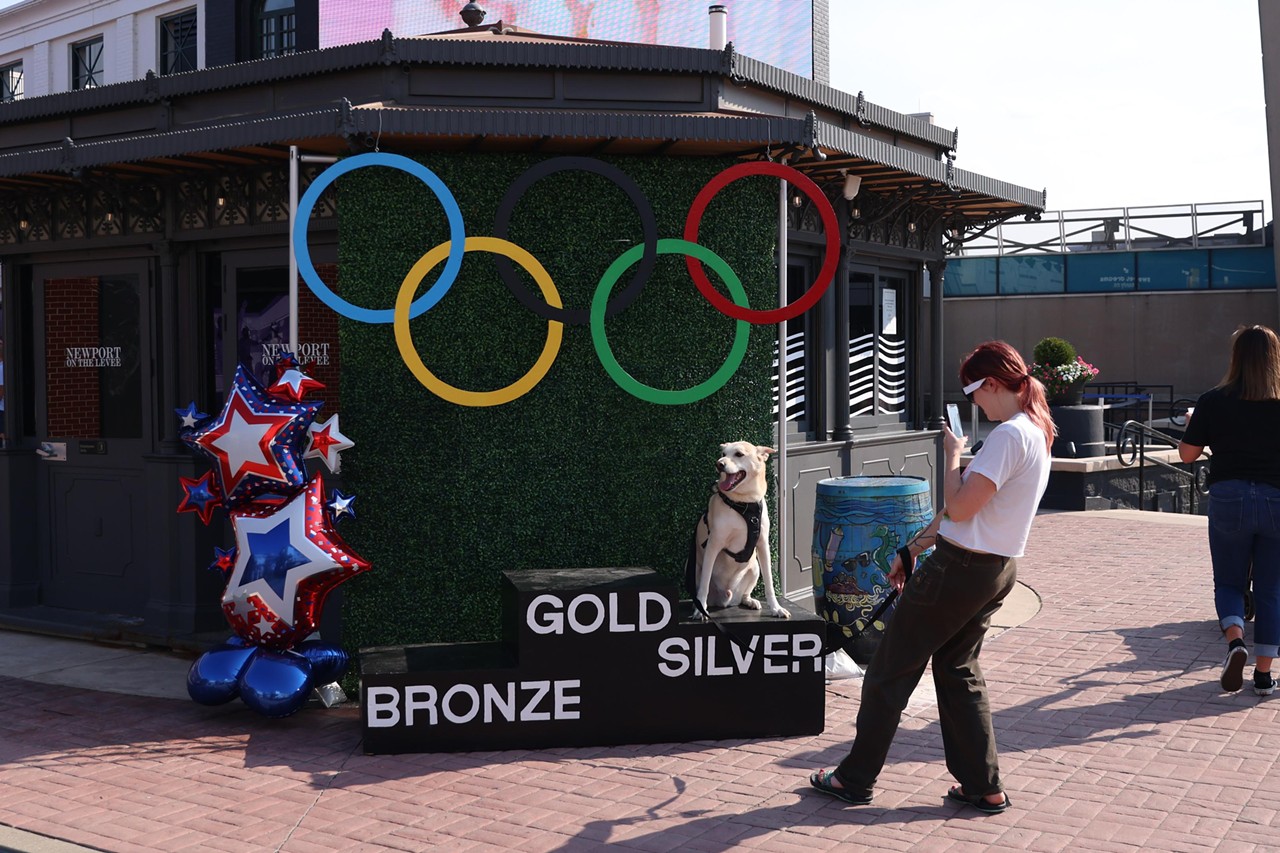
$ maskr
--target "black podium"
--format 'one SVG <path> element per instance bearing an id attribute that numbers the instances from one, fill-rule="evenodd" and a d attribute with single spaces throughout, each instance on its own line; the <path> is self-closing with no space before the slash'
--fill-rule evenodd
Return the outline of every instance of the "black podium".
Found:
<path id="1" fill-rule="evenodd" d="M 679 602 L 675 585 L 651 570 L 636 568 L 504 571 L 502 583 L 503 640 L 496 642 L 369 648 L 359 652 L 364 751 L 373 754 L 607 745 L 819 734 L 824 728 L 824 668 L 819 652 L 826 627 L 818 616 L 791 608 L 792 618 L 783 620 L 740 608 L 712 611 L 715 623 L 693 622 L 690 602 Z"/>

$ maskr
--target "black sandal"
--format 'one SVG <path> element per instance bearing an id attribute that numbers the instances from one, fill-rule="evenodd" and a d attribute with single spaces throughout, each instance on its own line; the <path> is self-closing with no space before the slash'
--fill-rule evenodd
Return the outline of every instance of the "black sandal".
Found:
<path id="1" fill-rule="evenodd" d="M 998 814 L 1007 810 L 1011 804 L 1007 793 L 1002 792 L 1004 799 L 999 803 L 993 803 L 985 799 L 985 795 L 973 796 L 966 795 L 960 786 L 954 786 L 948 792 L 947 797 L 953 801 L 970 806 L 985 814 Z"/>
<path id="2" fill-rule="evenodd" d="M 872 793 L 859 794 L 842 787 L 837 787 L 831 783 L 835 774 L 835 770 L 819 770 L 810 775 L 809 780 L 812 787 L 822 792 L 853 805 L 867 805 L 871 803 L 873 797 Z"/>

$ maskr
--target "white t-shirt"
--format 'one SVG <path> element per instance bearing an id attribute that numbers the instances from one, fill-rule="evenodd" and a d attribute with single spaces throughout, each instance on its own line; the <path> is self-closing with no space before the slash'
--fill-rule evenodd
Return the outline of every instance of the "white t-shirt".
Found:
<path id="1" fill-rule="evenodd" d="M 1010 557 L 1022 557 L 1031 525 L 1048 481 L 1051 462 L 1043 431 L 1024 413 L 1019 412 L 992 431 L 963 473 L 962 479 L 978 472 L 996 485 L 996 492 L 973 518 L 960 523 L 944 517 L 938 531 L 946 539 L 968 549 Z"/>

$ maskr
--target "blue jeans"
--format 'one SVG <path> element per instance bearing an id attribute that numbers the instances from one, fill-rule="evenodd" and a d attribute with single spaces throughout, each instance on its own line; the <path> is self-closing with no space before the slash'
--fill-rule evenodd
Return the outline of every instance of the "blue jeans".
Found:
<path id="1" fill-rule="evenodd" d="M 1213 567 L 1215 604 L 1221 627 L 1243 627 L 1245 594 L 1249 587 L 1249 576 L 1251 567 L 1254 606 L 1256 617 L 1254 636 L 1256 656 L 1280 657 L 1280 488 L 1266 484 L 1242 480 L 1228 480 L 1210 485 L 1209 524 L 1208 536 Z"/>

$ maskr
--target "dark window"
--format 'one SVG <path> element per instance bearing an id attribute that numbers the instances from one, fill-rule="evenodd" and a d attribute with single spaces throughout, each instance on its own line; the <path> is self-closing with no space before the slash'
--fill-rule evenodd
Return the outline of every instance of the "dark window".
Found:
<path id="1" fill-rule="evenodd" d="M 103 85 L 103 38 L 99 37 L 94 39 L 71 46 L 72 64 L 72 89 L 79 90 Z"/>
<path id="2" fill-rule="evenodd" d="M 195 9 L 162 19 L 160 23 L 160 74 L 165 75 L 197 70 L 197 14 Z"/>
<path id="3" fill-rule="evenodd" d="M 99 370 L 99 436 L 106 438 L 141 438 L 143 433 L 140 309 L 142 295 L 141 284 L 138 276 L 101 277 L 99 287 L 99 343 L 115 345 L 112 357 L 104 368 Z"/>
<path id="4" fill-rule="evenodd" d="M 23 98 L 24 93 L 23 74 L 23 62 L 17 62 L 0 67 L 0 102 L 8 102 Z"/>
<path id="5" fill-rule="evenodd" d="M 294 53 L 296 49 L 296 38 L 297 20 L 294 0 L 261 0 L 254 5 L 254 58 L 265 58 Z"/>

